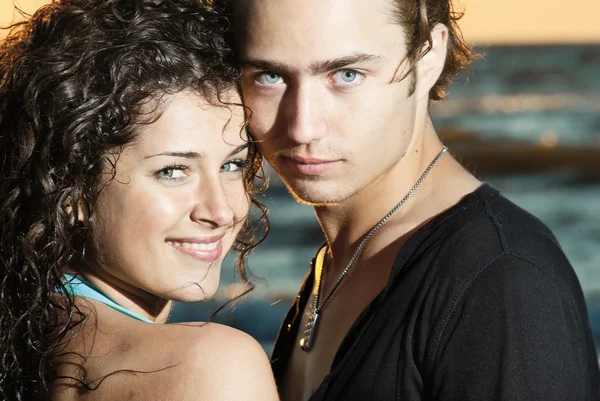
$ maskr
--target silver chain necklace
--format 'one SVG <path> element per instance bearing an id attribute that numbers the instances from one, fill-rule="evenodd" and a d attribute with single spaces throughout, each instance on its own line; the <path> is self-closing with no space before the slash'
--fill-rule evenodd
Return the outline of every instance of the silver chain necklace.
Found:
<path id="1" fill-rule="evenodd" d="M 317 287 L 317 292 L 313 304 L 312 313 L 307 322 L 303 337 L 300 342 L 301 349 L 306 352 L 310 351 L 314 343 L 317 328 L 320 314 L 323 309 L 330 301 L 332 297 L 352 267 L 354 263 L 369 240 L 391 217 L 396 211 L 402 207 L 420 186 L 438 161 L 447 151 L 447 147 L 443 147 L 414 185 L 401 201 L 391 209 L 389 213 L 376 225 L 371 229 L 359 244 L 347 265 L 338 278 L 332 288 L 325 297 L 321 305 L 318 305 L 320 296 L 323 270 L 322 266 L 319 276 Z"/>

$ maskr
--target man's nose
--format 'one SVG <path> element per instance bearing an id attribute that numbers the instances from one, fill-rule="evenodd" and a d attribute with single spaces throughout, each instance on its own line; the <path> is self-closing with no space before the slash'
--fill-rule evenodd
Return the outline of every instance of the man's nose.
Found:
<path id="1" fill-rule="evenodd" d="M 284 96 L 284 111 L 287 136 L 298 144 L 307 144 L 320 139 L 324 136 L 326 131 L 323 116 L 325 111 L 323 101 L 319 97 L 317 86 L 306 83 L 292 86 Z"/>

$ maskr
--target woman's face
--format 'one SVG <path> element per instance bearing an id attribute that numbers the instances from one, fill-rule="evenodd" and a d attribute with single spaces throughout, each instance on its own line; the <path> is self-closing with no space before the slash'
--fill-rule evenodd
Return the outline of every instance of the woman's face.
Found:
<path id="1" fill-rule="evenodd" d="M 211 105 L 202 97 L 190 92 L 183 92 L 176 95 L 165 96 L 162 115 L 153 123 L 139 126 L 139 136 L 134 142 L 126 146 L 120 154 L 110 155 L 109 159 L 116 160 L 116 174 L 112 180 L 113 169 L 108 162 L 105 171 L 107 186 L 101 191 L 90 220 L 91 239 L 87 245 L 86 263 L 97 277 L 111 289 L 149 301 L 158 298 L 182 301 L 197 301 L 212 297 L 218 288 L 222 261 L 235 240 L 249 209 L 249 200 L 241 173 L 247 156 L 246 139 L 240 134 L 244 111 L 238 106 L 224 107 Z"/>

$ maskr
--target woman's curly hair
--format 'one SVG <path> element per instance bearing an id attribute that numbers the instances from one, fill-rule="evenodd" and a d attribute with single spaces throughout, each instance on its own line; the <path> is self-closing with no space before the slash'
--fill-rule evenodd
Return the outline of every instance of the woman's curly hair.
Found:
<path id="1" fill-rule="evenodd" d="M 86 234 L 86 225 L 75 224 L 79 215 L 89 216 L 100 189 L 100 173 L 109 151 L 123 147 L 135 139 L 137 122 L 142 118 L 142 107 L 148 100 L 185 90 L 193 90 L 216 104 L 221 102 L 221 95 L 235 87 L 238 76 L 232 52 L 223 39 L 228 23 L 214 8 L 197 0 L 58 0 L 40 9 L 27 21 L 13 25 L 7 37 L 0 45 L 0 237 L 2 241 L 0 258 L 0 399 L 29 400 L 46 399 L 53 379 L 51 364 L 64 345 L 66 333 L 86 317 L 75 306 L 73 296 L 57 297 L 56 292 L 65 293 L 60 271 L 81 251 Z M 247 221 L 234 247 L 241 252 L 239 270 L 245 282 L 245 256 L 257 243 L 254 222 Z M 246 188 L 252 196 L 257 189 L 254 183 L 260 172 L 262 159 L 252 141 L 250 147 L 250 166 L 245 173 Z M 263 222 L 262 228 L 268 229 L 264 207 L 251 196 L 252 202 L 260 211 L 256 220 Z"/>

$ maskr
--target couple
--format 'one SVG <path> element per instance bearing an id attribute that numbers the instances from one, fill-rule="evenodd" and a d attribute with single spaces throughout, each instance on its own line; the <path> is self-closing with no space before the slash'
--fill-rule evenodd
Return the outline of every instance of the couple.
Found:
<path id="1" fill-rule="evenodd" d="M 575 274 L 553 236 L 543 224 L 467 172 L 440 143 L 428 114 L 429 101 L 442 99 L 453 77 L 470 62 L 470 52 L 461 39 L 449 0 L 234 0 L 201 4 L 194 0 L 61 0 L 38 11 L 29 21 L 15 26 L 0 50 L 0 215 L 2 282 L 0 289 L 1 395 L 6 400 L 479 400 L 599 400 L 600 376 L 584 298 Z M 278 336 L 270 364 L 257 342 L 239 331 L 212 323 L 165 324 L 174 301 L 191 302 L 210 298 L 217 290 L 222 260 L 231 247 L 240 253 L 239 264 L 243 280 L 246 254 L 259 242 L 250 208 L 264 209 L 255 198 L 263 154 L 299 201 L 313 205 L 327 240 L 318 253 Z"/>

